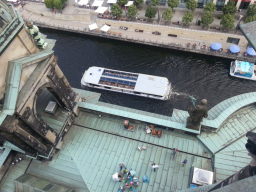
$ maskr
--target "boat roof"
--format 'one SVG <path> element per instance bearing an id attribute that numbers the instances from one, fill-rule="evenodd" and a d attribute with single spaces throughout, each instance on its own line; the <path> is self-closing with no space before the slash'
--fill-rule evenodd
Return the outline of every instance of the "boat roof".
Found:
<path id="1" fill-rule="evenodd" d="M 118 79 L 131 82 L 136 82 L 135 87 L 133 91 L 155 95 L 164 95 L 166 86 L 169 82 L 167 78 L 165 77 L 161 77 L 150 75 L 134 73 L 116 70 L 109 69 L 98 67 L 90 67 L 87 71 L 83 78 L 83 80 L 87 83 L 98 84 L 100 79 L 103 77 L 107 77 L 109 79 Z M 123 77 L 109 76 L 103 75 L 104 70 L 106 70 L 123 73 L 135 75 L 138 75 L 137 81 L 136 79 Z"/>

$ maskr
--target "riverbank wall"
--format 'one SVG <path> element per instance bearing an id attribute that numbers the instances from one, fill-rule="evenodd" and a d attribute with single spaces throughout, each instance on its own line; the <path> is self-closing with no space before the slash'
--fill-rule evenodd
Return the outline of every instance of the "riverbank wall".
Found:
<path id="1" fill-rule="evenodd" d="M 135 43 L 143 44 L 153 46 L 165 48 L 177 50 L 189 52 L 200 54 L 208 55 L 230 59 L 235 60 L 240 60 L 252 62 L 256 63 L 256 59 L 255 57 L 251 57 L 240 55 L 231 54 L 224 52 L 211 51 L 210 49 L 201 49 L 200 46 L 192 47 L 194 46 L 188 47 L 187 47 L 182 44 L 173 42 L 159 41 L 152 39 L 145 38 L 128 35 L 122 35 L 124 34 L 119 35 L 117 32 L 116 34 L 110 33 L 103 33 L 100 31 L 90 31 L 87 29 L 76 27 L 71 27 L 67 25 L 61 25 L 50 23 L 43 22 L 32 20 L 33 23 L 39 27 L 52 29 L 70 32 L 83 34 L 88 35 L 105 38 L 128 42 Z"/>

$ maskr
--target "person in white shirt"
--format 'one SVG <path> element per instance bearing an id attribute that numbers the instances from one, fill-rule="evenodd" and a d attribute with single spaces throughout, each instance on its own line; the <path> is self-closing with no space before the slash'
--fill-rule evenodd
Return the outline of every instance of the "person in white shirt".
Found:
<path id="1" fill-rule="evenodd" d="M 152 164 L 152 168 L 154 171 L 155 173 L 155 170 L 159 168 L 159 166 L 154 163 Z"/>

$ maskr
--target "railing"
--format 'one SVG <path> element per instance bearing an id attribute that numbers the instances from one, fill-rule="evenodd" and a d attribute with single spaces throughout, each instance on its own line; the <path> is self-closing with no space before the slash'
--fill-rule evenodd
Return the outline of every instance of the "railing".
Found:
<path id="1" fill-rule="evenodd" d="M 187 47 L 187 45 L 176 43 L 170 42 L 166 42 L 154 41 L 150 39 L 141 38 L 130 36 L 120 35 L 111 33 L 107 33 L 99 31 L 89 31 L 82 28 L 77 27 L 73 27 L 48 23 L 45 22 L 35 21 L 32 20 L 32 22 L 40 27 L 43 27 L 55 29 L 72 32 L 85 34 L 90 35 L 107 38 L 137 43 L 144 44 L 166 48 L 174 49 L 182 51 L 191 52 L 219 57 L 228 58 L 228 59 L 237 60 L 241 60 L 256 63 L 256 59 L 255 57 L 245 56 L 242 54 L 236 55 L 238 54 L 232 54 L 224 52 L 214 51 L 210 50 L 209 48 L 207 49 L 200 49 L 202 48 L 197 46 L 193 47 L 194 46 Z"/>

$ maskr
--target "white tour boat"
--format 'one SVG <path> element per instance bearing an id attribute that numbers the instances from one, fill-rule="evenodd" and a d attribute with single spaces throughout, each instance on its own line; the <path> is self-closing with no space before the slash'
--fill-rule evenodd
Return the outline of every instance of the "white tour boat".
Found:
<path id="1" fill-rule="evenodd" d="M 162 100 L 166 100 L 170 97 L 171 91 L 171 84 L 167 78 L 149 75 L 134 73 L 115 70 L 98 67 L 91 67 L 87 70 L 86 70 L 81 80 L 81 85 L 84 89 L 84 87 L 91 87 L 105 90 L 118 92 L 145 97 Z"/>
<path id="2" fill-rule="evenodd" d="M 231 62 L 230 71 L 230 75 L 236 77 L 246 79 L 252 80 L 256 80 L 256 66 L 252 63 L 244 61 L 240 61 L 236 60 Z"/>

